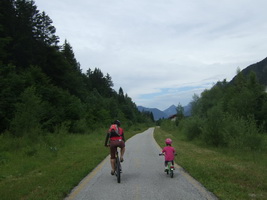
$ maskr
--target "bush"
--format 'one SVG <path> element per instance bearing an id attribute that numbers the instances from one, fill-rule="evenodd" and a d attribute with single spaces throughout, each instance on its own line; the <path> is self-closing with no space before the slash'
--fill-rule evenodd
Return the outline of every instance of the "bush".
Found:
<path id="1" fill-rule="evenodd" d="M 244 119 L 243 117 L 236 117 L 229 115 L 228 114 L 226 118 L 225 116 L 224 131 L 224 135 L 227 136 L 227 142 L 230 147 L 237 148 L 242 148 L 244 149 L 249 148 L 250 150 L 259 149 L 260 149 L 262 145 L 263 137 L 260 133 L 261 132 L 259 128 L 257 126 L 256 122 L 252 117 L 248 117 L 248 119 Z"/>
<path id="2" fill-rule="evenodd" d="M 229 114 L 224 117 L 224 120 L 223 133 L 225 137 L 225 141 L 227 142 L 227 146 L 235 148 L 241 148 L 243 145 L 243 141 L 242 139 L 246 133 L 247 130 L 246 125 L 246 120 L 240 117 L 235 117 Z"/>
<path id="3" fill-rule="evenodd" d="M 201 118 L 197 117 L 193 117 L 185 119 L 184 119 L 180 122 L 179 127 L 189 141 L 193 140 L 197 138 L 201 135 L 202 131 L 202 127 L 204 123 L 204 122 Z"/>
<path id="4" fill-rule="evenodd" d="M 263 141 L 261 135 L 257 134 L 255 135 L 247 135 L 243 138 L 244 144 L 244 146 L 248 148 L 252 151 L 254 151 L 261 150 L 263 147 Z"/>
<path id="5" fill-rule="evenodd" d="M 16 136 L 20 137 L 26 135 L 30 135 L 34 137 L 35 137 L 40 128 L 40 121 L 42 117 L 43 108 L 42 105 L 41 98 L 36 95 L 35 88 L 33 87 L 28 87 L 22 94 L 20 98 L 21 102 L 17 103 L 16 106 L 16 111 L 15 116 L 11 122 L 11 133 Z"/>
<path id="6" fill-rule="evenodd" d="M 170 120 L 162 120 L 160 126 L 163 130 L 167 131 L 171 131 L 177 129 L 176 125 L 174 124 L 176 123 Z"/>
<path id="7" fill-rule="evenodd" d="M 205 143 L 215 146 L 226 146 L 227 144 L 227 138 L 226 138 L 223 130 L 224 130 L 225 119 L 224 114 L 221 109 L 217 106 L 210 109 L 207 114 L 208 115 L 207 118 L 206 123 L 204 123 L 204 124 L 202 132 L 203 132 L 202 137 Z"/>

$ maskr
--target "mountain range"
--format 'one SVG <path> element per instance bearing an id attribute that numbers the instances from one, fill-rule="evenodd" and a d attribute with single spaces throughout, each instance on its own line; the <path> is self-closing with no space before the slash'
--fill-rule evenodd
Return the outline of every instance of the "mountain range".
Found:
<path id="1" fill-rule="evenodd" d="M 165 119 L 170 117 L 171 116 L 176 114 L 177 113 L 176 108 L 178 108 L 174 105 L 171 105 L 170 107 L 162 111 L 156 108 L 148 108 L 141 106 L 137 106 L 138 110 L 141 112 L 152 112 L 154 119 L 154 120 Z M 185 116 L 190 116 L 191 107 L 190 104 L 189 105 L 182 107 L 184 108 L 184 112 Z"/>
<path id="2" fill-rule="evenodd" d="M 253 71 L 254 71 L 257 77 L 260 84 L 267 86 L 267 58 L 266 58 L 261 61 L 251 65 L 241 71 L 244 75 L 246 78 L 252 70 Z M 154 120 L 165 119 L 170 117 L 171 116 L 176 114 L 176 107 L 175 105 L 171 105 L 170 107 L 162 111 L 156 108 L 148 108 L 141 106 L 137 106 L 137 107 L 140 112 L 144 112 L 144 111 L 148 112 L 152 112 L 154 117 Z M 190 116 L 191 114 L 191 107 L 189 103 L 188 105 L 183 107 L 184 109 L 184 115 L 186 116 Z M 236 76 L 229 82 L 231 83 L 235 80 Z"/>

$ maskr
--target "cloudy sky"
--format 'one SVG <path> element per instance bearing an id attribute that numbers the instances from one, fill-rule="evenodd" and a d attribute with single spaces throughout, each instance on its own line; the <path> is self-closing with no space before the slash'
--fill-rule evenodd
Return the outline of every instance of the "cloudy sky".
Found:
<path id="1" fill-rule="evenodd" d="M 229 81 L 235 76 L 237 68 L 243 69 L 250 65 L 260 61 L 267 57 L 267 0 L 261 0 L 74 0 L 35 0 L 38 9 L 45 12 L 51 18 L 62 44 L 66 38 L 73 48 L 76 58 L 80 63 L 84 74 L 88 69 L 100 68 L 104 74 L 110 73 L 116 92 L 120 86 L 137 105 L 163 110 L 174 104 L 186 105 L 191 101 L 194 94 L 200 95 L 203 90 L 211 88 L 213 84 L 224 79 Z"/>

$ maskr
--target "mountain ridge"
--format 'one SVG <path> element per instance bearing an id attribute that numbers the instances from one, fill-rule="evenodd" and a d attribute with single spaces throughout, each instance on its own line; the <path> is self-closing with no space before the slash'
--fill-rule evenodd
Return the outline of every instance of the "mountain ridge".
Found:
<path id="1" fill-rule="evenodd" d="M 256 63 L 250 65 L 245 68 L 240 72 L 243 73 L 245 77 L 249 77 L 248 76 L 251 71 L 255 72 L 255 73 L 260 84 L 267 86 L 267 57 L 262 60 Z M 176 114 L 176 106 L 174 105 L 172 105 L 166 109 L 162 111 L 156 108 L 149 108 L 141 106 L 137 106 L 137 107 L 140 112 L 144 112 L 144 111 L 148 112 L 152 112 L 153 116 L 154 116 L 154 120 L 165 119 L 171 116 Z M 188 105 L 183 107 L 184 109 L 184 115 L 186 116 L 190 116 L 191 114 L 191 104 L 189 103 Z M 229 83 L 230 84 L 232 84 L 235 80 L 237 76 L 236 74 Z"/>
<path id="2" fill-rule="evenodd" d="M 255 72 L 257 78 L 260 84 L 267 86 L 267 56 L 266 58 L 256 63 L 252 64 L 245 68 L 241 71 L 244 75 L 245 77 L 249 77 L 248 76 L 251 71 Z M 233 83 L 237 76 L 234 76 L 230 83 Z"/>
<path id="3" fill-rule="evenodd" d="M 174 105 L 172 105 L 166 109 L 162 111 L 157 108 L 149 108 L 142 106 L 137 106 L 138 110 L 141 112 L 152 112 L 154 119 L 155 120 L 164 119 L 168 118 L 173 115 L 177 114 L 176 108 L 178 108 Z M 186 116 L 190 116 L 191 114 L 191 106 L 189 103 L 188 105 L 183 107 L 184 109 L 184 115 Z"/>

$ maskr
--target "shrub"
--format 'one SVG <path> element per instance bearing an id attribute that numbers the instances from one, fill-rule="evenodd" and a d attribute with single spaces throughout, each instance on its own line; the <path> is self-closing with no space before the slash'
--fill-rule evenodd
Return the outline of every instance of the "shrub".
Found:
<path id="1" fill-rule="evenodd" d="M 160 125 L 163 130 L 167 131 L 171 131 L 177 129 L 177 128 L 174 122 L 170 120 L 162 120 Z"/>
<path id="2" fill-rule="evenodd" d="M 186 138 L 191 141 L 200 136 L 202 132 L 202 127 L 204 122 L 201 118 L 197 117 L 193 117 L 185 119 L 184 119 L 180 122 L 179 126 L 184 134 L 185 134 Z"/>
<path id="3" fill-rule="evenodd" d="M 225 141 L 226 141 L 228 146 L 230 147 L 237 148 L 241 148 L 243 145 L 243 141 L 242 139 L 244 135 L 246 132 L 246 120 L 245 120 L 241 117 L 235 117 L 229 114 L 227 114 L 226 116 L 225 114 L 224 120 L 223 133 L 225 137 Z"/>
<path id="4" fill-rule="evenodd" d="M 203 127 L 202 133 L 203 131 L 202 137 L 205 143 L 216 146 L 226 146 L 227 144 L 227 140 L 226 138 L 223 130 L 225 122 L 224 114 L 221 109 L 217 106 L 215 106 L 208 111 L 207 116 L 208 114 L 206 122 Z"/>
<path id="5" fill-rule="evenodd" d="M 16 136 L 20 136 L 27 135 L 36 136 L 37 132 L 40 128 L 40 121 L 42 117 L 42 113 L 43 109 L 41 99 L 36 95 L 35 88 L 33 87 L 28 87 L 22 94 L 20 98 L 21 102 L 17 103 L 16 106 L 16 111 L 15 116 L 11 123 L 11 130 L 12 134 Z"/>
<path id="6" fill-rule="evenodd" d="M 263 139 L 259 134 L 256 134 L 252 135 L 247 135 L 243 138 L 244 144 L 244 146 L 248 148 L 252 151 L 254 151 L 261 150 L 263 146 L 263 140 L 261 139 Z"/>

